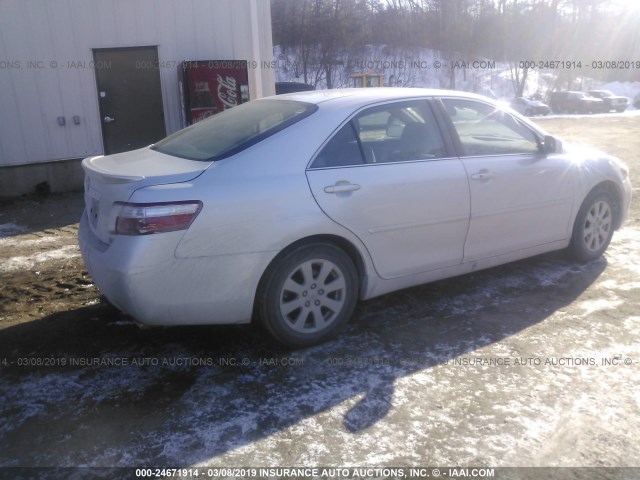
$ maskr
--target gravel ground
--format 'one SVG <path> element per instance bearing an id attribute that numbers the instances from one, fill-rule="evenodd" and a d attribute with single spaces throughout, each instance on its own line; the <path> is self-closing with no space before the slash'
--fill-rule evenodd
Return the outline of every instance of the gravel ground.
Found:
<path id="1" fill-rule="evenodd" d="M 142 330 L 103 300 L 83 266 L 76 240 L 77 222 L 83 208 L 80 193 L 0 203 L 0 419 L 0 467 L 67 466 L 185 467 L 190 466 L 421 466 L 640 467 L 640 274 L 640 205 L 636 194 L 630 215 L 603 258 L 588 265 L 576 265 L 557 252 L 482 272 L 398 292 L 360 304 L 350 326 L 338 340 L 313 348 L 293 352 L 273 346 L 259 329 L 247 327 L 191 327 Z M 600 146 L 628 161 L 634 179 L 640 178 L 639 139 L 640 117 L 610 115 L 596 118 L 548 119 L 540 122 L 551 132 Z"/>

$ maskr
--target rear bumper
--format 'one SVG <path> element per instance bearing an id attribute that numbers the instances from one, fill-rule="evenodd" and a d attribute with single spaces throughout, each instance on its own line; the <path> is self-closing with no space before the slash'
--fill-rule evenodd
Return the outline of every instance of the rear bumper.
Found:
<path id="1" fill-rule="evenodd" d="M 88 224 L 88 218 L 85 211 L 80 224 L 79 233 L 80 248 L 86 266 L 96 285 L 111 303 L 144 325 L 180 325 L 248 323 L 251 319 L 255 294 L 260 277 L 273 257 L 271 253 L 231 255 L 191 258 L 176 258 L 174 252 L 184 232 L 176 232 L 143 236 L 119 236 L 109 245 L 102 242 L 93 234 Z"/>

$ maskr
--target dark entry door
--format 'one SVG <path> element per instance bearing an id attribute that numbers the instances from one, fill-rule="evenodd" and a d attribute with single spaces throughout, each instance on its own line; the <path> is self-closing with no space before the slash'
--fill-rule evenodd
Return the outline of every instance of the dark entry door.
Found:
<path id="1" fill-rule="evenodd" d="M 105 154 L 114 154 L 147 146 L 161 139 L 166 135 L 158 61 L 157 47 L 133 47 L 131 48 L 94 49 L 94 55 L 103 138 Z"/>

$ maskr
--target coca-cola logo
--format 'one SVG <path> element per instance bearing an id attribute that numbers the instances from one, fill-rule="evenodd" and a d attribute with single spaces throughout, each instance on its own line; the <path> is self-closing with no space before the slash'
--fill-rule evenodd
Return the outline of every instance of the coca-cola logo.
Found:
<path id="1" fill-rule="evenodd" d="M 235 78 L 231 76 L 224 78 L 219 74 L 217 74 L 218 87 L 217 88 L 217 94 L 218 98 L 223 105 L 225 109 L 231 108 L 238 105 L 237 83 Z"/>
<path id="2" fill-rule="evenodd" d="M 192 123 L 196 123 L 212 116 L 215 114 L 215 110 L 212 108 L 197 108 L 195 109 L 191 109 Z"/>

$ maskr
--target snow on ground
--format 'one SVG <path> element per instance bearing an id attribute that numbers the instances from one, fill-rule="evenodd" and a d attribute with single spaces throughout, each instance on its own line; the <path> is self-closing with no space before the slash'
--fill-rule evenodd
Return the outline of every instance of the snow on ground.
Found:
<path id="1" fill-rule="evenodd" d="M 32 452 L 29 465 L 128 466 L 145 464 L 219 466 L 321 465 L 325 466 L 464 465 L 599 465 L 602 458 L 612 465 L 628 465 L 633 459 L 620 456 L 638 449 L 627 442 L 635 428 L 626 417 L 640 399 L 629 386 L 634 379 L 633 367 L 602 367 L 600 361 L 614 354 L 637 359 L 637 349 L 632 339 L 640 337 L 640 318 L 621 311 L 627 290 L 618 290 L 613 274 L 637 271 L 640 229 L 629 226 L 617 233 L 605 260 L 580 267 L 551 256 L 460 278 L 466 287 L 450 294 L 451 283 L 396 293 L 392 300 L 376 300 L 358 316 L 367 329 L 350 328 L 343 336 L 328 344 L 282 355 L 297 365 L 273 368 L 260 364 L 260 354 L 247 345 L 232 354 L 239 364 L 234 368 L 199 368 L 186 365 L 105 367 L 91 366 L 22 374 L 19 385 L 0 377 L 0 417 L 12 419 L 0 427 L 0 437 L 5 441 L 44 421 L 55 426 L 63 421 L 68 434 Z M 593 278 L 593 292 L 582 290 L 577 301 L 555 305 L 554 294 L 586 278 Z M 189 358 L 199 354 L 184 346 L 163 346 L 163 358 Z M 98 356 L 102 359 L 143 357 L 145 352 L 125 349 Z M 624 323 L 625 337 L 612 338 L 608 315 Z M 444 288 L 440 301 L 428 302 L 423 297 L 432 289 Z M 595 364 L 557 364 L 566 358 L 594 359 Z M 516 358 L 539 358 L 542 364 L 514 364 Z M 549 299 L 544 308 L 527 302 L 533 296 Z M 480 361 L 510 358 L 510 365 L 489 365 Z M 74 439 L 90 436 L 91 450 Z M 0 465 L 10 461 L 0 453 Z M 116 328 L 128 328 L 124 321 Z"/>
<path id="2" fill-rule="evenodd" d="M 629 98 L 632 103 L 634 99 L 640 94 L 640 82 L 619 82 L 611 82 L 600 85 L 598 88 L 606 90 L 609 90 L 615 94 L 621 96 L 625 96 Z M 634 108 L 632 104 L 630 108 Z"/>
<path id="3" fill-rule="evenodd" d="M 356 57 L 345 57 L 341 59 L 344 65 L 337 65 L 333 83 L 335 88 L 352 86 L 351 74 L 367 72 L 385 73 L 385 86 L 396 86 L 434 88 L 452 88 L 450 67 L 454 66 L 454 89 L 473 92 L 494 98 L 511 99 L 514 95 L 513 83 L 509 64 L 479 57 L 466 57 L 462 55 L 446 56 L 441 52 L 428 49 L 394 49 L 384 46 L 369 45 L 363 49 L 362 54 Z M 289 82 L 303 82 L 302 65 L 295 50 L 284 51 L 280 46 L 274 46 L 275 71 L 276 81 Z M 576 77 L 575 82 L 584 86 L 577 90 L 600 89 L 611 90 L 614 94 L 628 97 L 631 101 L 629 109 L 633 110 L 633 99 L 640 94 L 640 82 L 616 82 L 602 83 L 587 77 Z M 525 96 L 540 94 L 544 97 L 555 85 L 555 71 L 536 70 L 529 70 L 525 92 Z M 313 84 L 318 71 L 317 67 L 309 66 L 307 83 Z M 316 89 L 326 88 L 326 80 L 321 78 Z"/>
<path id="4" fill-rule="evenodd" d="M 0 224 L 0 249 L 3 249 L 4 257 L 0 263 L 0 273 L 29 270 L 42 263 L 51 261 L 72 259 L 79 257 L 80 253 L 75 234 L 75 230 L 63 232 L 56 230 L 49 230 L 30 232 L 28 228 L 12 222 L 10 223 Z"/>
<path id="5" fill-rule="evenodd" d="M 80 251 L 78 245 L 66 245 L 59 248 L 27 256 L 18 256 L 12 257 L 4 261 L 0 266 L 0 273 L 9 272 L 19 270 L 28 270 L 33 268 L 37 265 L 52 260 L 65 260 L 75 258 L 80 256 Z"/>

